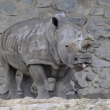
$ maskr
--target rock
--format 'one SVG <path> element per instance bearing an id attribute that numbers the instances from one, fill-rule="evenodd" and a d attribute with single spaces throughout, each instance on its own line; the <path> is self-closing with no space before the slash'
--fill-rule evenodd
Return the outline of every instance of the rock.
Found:
<path id="1" fill-rule="evenodd" d="M 94 42 L 92 45 L 93 48 L 99 48 L 101 44 L 98 42 Z"/>
<path id="2" fill-rule="evenodd" d="M 105 21 L 107 22 L 106 23 L 110 25 L 110 19 Z"/>
<path id="3" fill-rule="evenodd" d="M 38 0 L 37 5 L 37 7 L 41 8 L 45 7 L 49 7 L 51 5 L 51 1 L 49 0 Z"/>
<path id="4" fill-rule="evenodd" d="M 106 71 L 107 80 L 110 82 L 110 68 L 107 68 Z"/>
<path id="5" fill-rule="evenodd" d="M 106 27 L 108 26 L 103 27 L 105 26 L 100 27 L 102 26 L 98 27 L 100 26 L 97 27 L 95 26 L 91 26 L 87 28 L 87 32 L 89 32 L 91 34 L 96 36 L 99 35 L 103 36 L 108 37 L 110 36 L 110 26 Z"/>
<path id="6" fill-rule="evenodd" d="M 104 71 L 101 71 L 99 74 L 99 76 L 101 79 L 105 79 L 106 81 L 107 77 L 105 72 L 104 74 Z"/>
<path id="7" fill-rule="evenodd" d="M 1 1 L 0 4 L 0 12 L 4 13 L 8 15 L 17 15 L 17 9 L 15 3 L 11 1 Z"/>
<path id="8" fill-rule="evenodd" d="M 110 88 L 108 89 L 103 89 L 105 90 L 101 93 L 106 94 L 108 95 L 109 92 L 110 94 Z M 107 97 L 108 99 L 108 96 Z"/>
<path id="9" fill-rule="evenodd" d="M 85 16 L 89 14 L 90 10 L 90 8 L 86 8 L 82 6 L 79 6 L 77 10 L 76 9 L 76 13 L 81 14 L 79 15 L 84 15 Z"/>
<path id="10" fill-rule="evenodd" d="M 100 16 L 92 16 L 91 19 L 91 25 L 96 26 L 102 26 L 103 24 L 103 18 Z"/>
<path id="11" fill-rule="evenodd" d="M 98 0 L 98 2 L 101 6 L 102 5 L 110 7 L 110 0 Z"/>
<path id="12" fill-rule="evenodd" d="M 97 51 L 95 51 L 95 54 L 97 56 L 97 58 L 95 58 L 93 60 L 92 66 L 93 68 L 109 68 L 110 67 L 110 62 L 106 61 L 107 60 L 108 60 L 106 56 L 106 52 L 102 50 L 99 50 L 97 49 Z M 102 51 L 105 52 L 105 53 L 102 53 Z M 102 71 L 102 69 L 101 70 L 99 69 L 100 71 Z M 105 59 L 104 61 L 103 59 Z M 102 48 L 103 49 L 103 48 Z M 98 57 L 99 57 L 99 58 Z M 101 58 L 101 59 L 100 59 Z"/>
<path id="13" fill-rule="evenodd" d="M 75 84 L 74 81 L 70 81 L 71 85 L 74 91 Z"/>
<path id="14" fill-rule="evenodd" d="M 102 68 L 94 68 L 96 67 L 92 68 L 93 72 L 94 72 L 98 75 L 102 70 Z"/>
<path id="15" fill-rule="evenodd" d="M 4 30 L 5 30 L 9 27 L 7 26 L 0 26 L 0 34 L 4 32 Z"/>
<path id="16" fill-rule="evenodd" d="M 93 81 L 95 79 L 97 75 L 93 72 L 89 73 L 88 73 L 86 77 L 86 81 Z"/>
<path id="17" fill-rule="evenodd" d="M 88 32 L 93 35 L 96 35 L 102 33 L 102 31 L 101 27 L 91 26 L 87 28 L 87 32 Z"/>
<path id="18" fill-rule="evenodd" d="M 70 13 L 75 11 L 74 10 L 77 4 L 77 0 L 58 0 L 58 1 L 54 3 L 55 4 L 51 6 L 53 6 L 53 8 L 63 11 Z"/>
<path id="19" fill-rule="evenodd" d="M 10 21 L 10 25 L 12 25 L 21 21 L 25 20 L 26 19 L 18 18 L 14 18 L 13 20 L 13 17 Z"/>
<path id="20" fill-rule="evenodd" d="M 83 5 L 85 7 L 94 7 L 95 3 L 95 0 L 78 0 L 78 4 Z"/>
<path id="21" fill-rule="evenodd" d="M 2 95 L 7 93 L 8 91 L 8 89 L 5 82 L 4 84 L 0 86 L 0 94 Z"/>
<path id="22" fill-rule="evenodd" d="M 87 18 L 81 17 L 73 17 L 75 18 L 71 17 L 72 21 L 77 25 L 81 27 L 83 27 L 87 22 Z"/>
<path id="23" fill-rule="evenodd" d="M 91 89 L 92 88 L 92 84 L 90 84 L 89 87 L 83 89 L 79 89 L 80 94 L 85 95 L 87 95 Z"/>
<path id="24" fill-rule="evenodd" d="M 110 10 L 105 10 L 105 12 L 104 16 L 106 17 L 110 17 Z"/>
<path id="25" fill-rule="evenodd" d="M 9 19 L 8 17 L 0 16 L 0 23 L 8 23 Z"/>
<path id="26" fill-rule="evenodd" d="M 99 83 L 94 82 L 93 84 L 92 82 L 92 86 L 95 88 L 99 88 Z"/>
<path id="27" fill-rule="evenodd" d="M 99 35 L 96 37 L 95 38 L 99 43 L 101 41 L 102 43 L 102 40 L 104 44 L 105 41 L 108 42 L 110 41 L 110 37 L 105 37 L 101 35 Z M 101 43 L 101 45 L 102 45 L 102 44 Z"/>
<path id="28" fill-rule="evenodd" d="M 108 80 L 103 80 L 101 84 L 99 86 L 103 88 L 107 88 L 106 89 L 110 88 L 110 82 L 106 81 Z"/>
<path id="29" fill-rule="evenodd" d="M 21 0 L 21 3 L 26 4 L 32 4 L 33 2 L 33 0 Z"/>
<path id="30" fill-rule="evenodd" d="M 46 10 L 47 11 L 43 11 L 39 13 L 39 19 L 42 19 L 52 16 L 52 12 L 50 12 Z"/>
<path id="31" fill-rule="evenodd" d="M 65 94 L 67 95 L 75 95 L 75 92 L 74 91 L 70 91 Z"/>
<path id="32" fill-rule="evenodd" d="M 94 16 L 95 15 L 104 15 L 104 9 L 102 8 L 93 8 L 90 10 L 90 14 Z"/>
<path id="33" fill-rule="evenodd" d="M 88 87 L 88 85 L 86 81 L 86 80 L 79 79 L 78 82 L 78 84 L 82 87 Z"/>
<path id="34" fill-rule="evenodd" d="M 96 88 L 92 87 L 89 91 L 89 94 L 98 94 L 103 92 L 104 90 L 104 88 Z"/>
<path id="35" fill-rule="evenodd" d="M 97 51 L 95 51 L 95 55 L 102 59 L 105 59 L 103 60 L 99 60 L 101 61 L 100 64 L 102 63 L 102 66 L 105 67 L 110 67 L 110 63 L 108 61 L 110 61 L 110 48 L 109 50 L 110 46 L 109 43 L 106 43 L 106 44 L 97 49 Z M 106 60 L 107 60 L 107 61 L 103 61 Z"/>
<path id="36" fill-rule="evenodd" d="M 34 18 L 39 16 L 39 10 L 37 8 L 37 12 L 34 8 L 29 7 L 31 8 L 27 7 L 25 8 L 24 9 L 22 12 L 23 17 L 29 19 Z"/>

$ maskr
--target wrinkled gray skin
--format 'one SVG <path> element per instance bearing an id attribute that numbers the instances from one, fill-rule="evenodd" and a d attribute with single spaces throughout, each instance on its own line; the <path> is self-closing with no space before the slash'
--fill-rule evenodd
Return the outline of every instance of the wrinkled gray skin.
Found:
<path id="1" fill-rule="evenodd" d="M 58 96 L 62 97 L 66 87 L 71 80 L 75 72 L 75 70 L 81 70 L 92 63 L 92 58 L 91 54 L 86 51 L 80 51 L 86 49 L 87 51 L 87 46 L 89 46 L 92 44 L 93 40 L 91 36 L 83 38 L 83 36 L 81 32 L 75 24 L 70 21 L 72 20 L 63 13 L 59 13 L 57 14 L 56 14 L 51 17 L 41 20 L 39 20 L 36 18 L 20 22 L 10 27 L 6 30 L 4 32 L 2 36 L 1 37 L 1 62 L 3 67 L 6 72 L 6 80 L 9 90 L 9 98 L 17 98 L 16 83 L 15 78 L 15 74 L 17 70 L 21 71 L 25 75 L 27 75 L 27 79 L 28 81 L 28 76 L 31 76 L 38 90 L 38 94 L 37 98 L 49 98 L 49 85 L 48 78 L 54 78 L 56 81 L 56 85 L 54 89 L 54 91 L 56 91 L 57 96 Z"/>

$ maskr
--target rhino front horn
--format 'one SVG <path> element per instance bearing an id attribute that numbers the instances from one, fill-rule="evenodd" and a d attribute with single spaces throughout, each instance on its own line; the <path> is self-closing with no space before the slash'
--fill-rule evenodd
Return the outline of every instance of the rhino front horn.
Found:
<path id="1" fill-rule="evenodd" d="M 92 44 L 94 41 L 94 39 L 92 35 L 89 34 L 85 36 L 83 42 L 82 40 L 81 46 L 82 48 L 92 45 Z"/>

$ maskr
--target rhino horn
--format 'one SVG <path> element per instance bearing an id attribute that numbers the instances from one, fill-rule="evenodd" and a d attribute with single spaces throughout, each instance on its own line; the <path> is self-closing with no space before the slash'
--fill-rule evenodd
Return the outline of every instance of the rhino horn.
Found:
<path id="1" fill-rule="evenodd" d="M 94 41 L 94 39 L 92 35 L 89 34 L 85 36 L 83 42 L 82 40 L 81 46 L 82 48 L 92 45 L 92 44 Z"/>

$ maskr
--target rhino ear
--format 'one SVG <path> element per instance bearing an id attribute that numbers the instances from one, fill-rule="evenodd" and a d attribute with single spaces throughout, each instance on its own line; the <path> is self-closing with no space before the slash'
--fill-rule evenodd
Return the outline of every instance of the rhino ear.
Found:
<path id="1" fill-rule="evenodd" d="M 58 27 L 58 19 L 56 17 L 52 17 L 52 24 L 57 27 Z"/>

